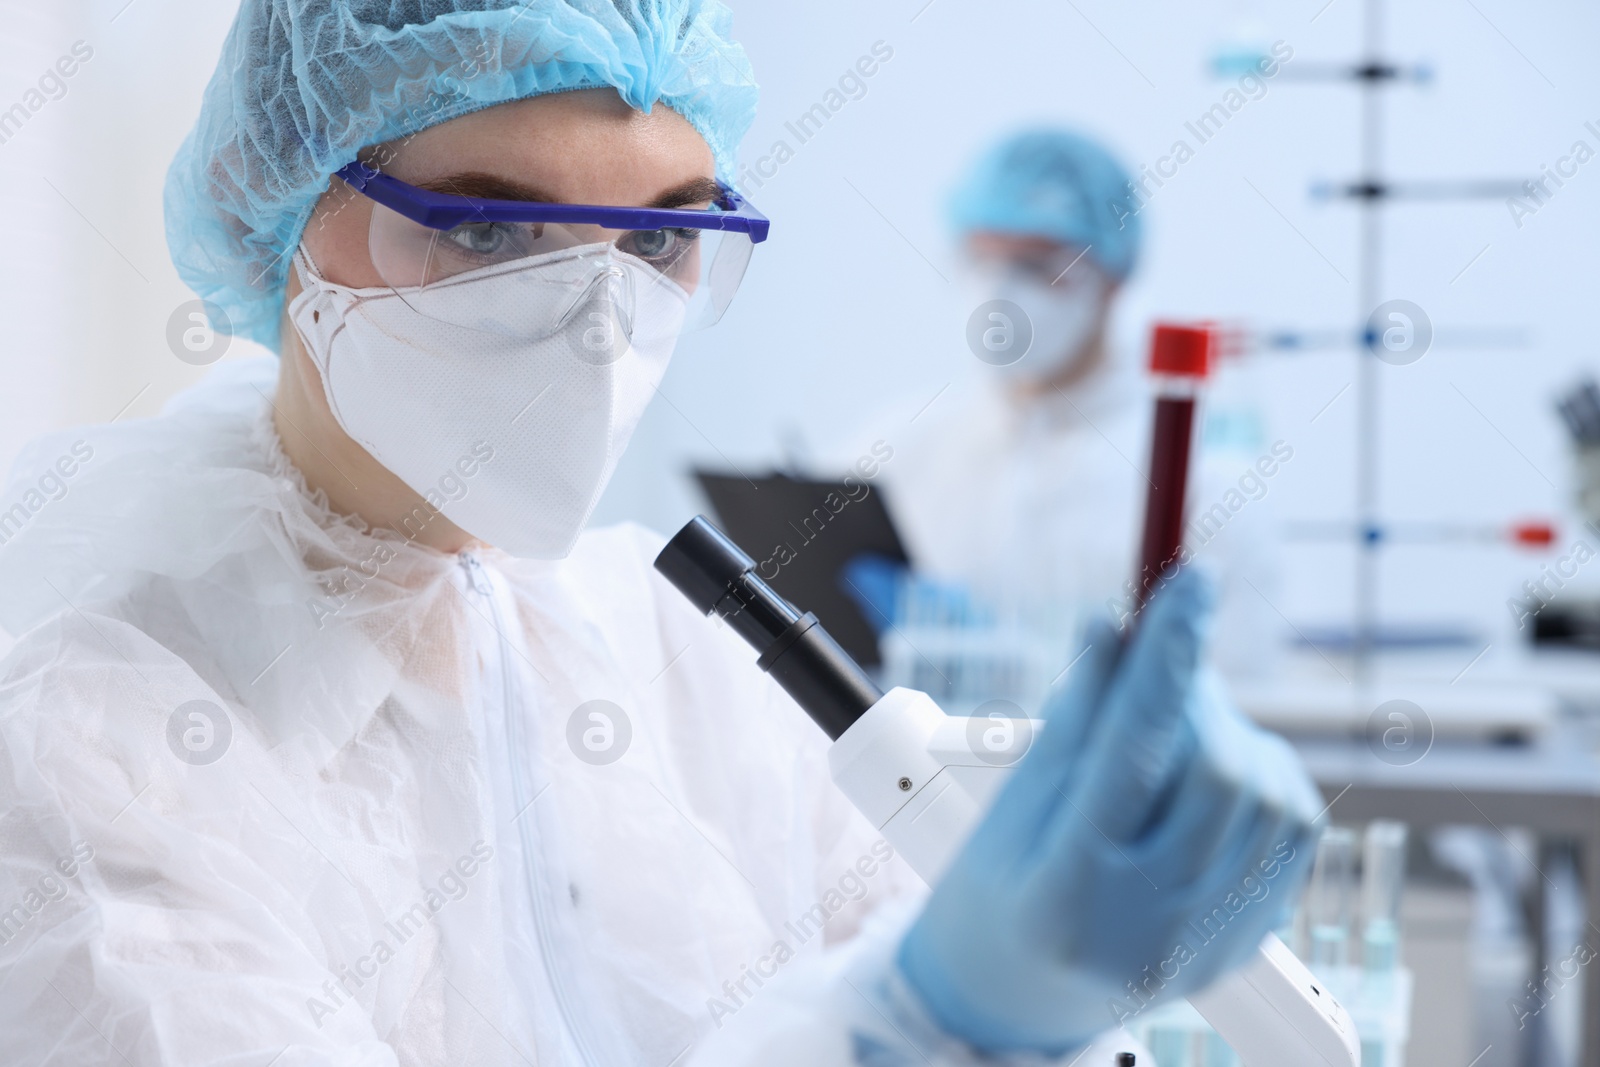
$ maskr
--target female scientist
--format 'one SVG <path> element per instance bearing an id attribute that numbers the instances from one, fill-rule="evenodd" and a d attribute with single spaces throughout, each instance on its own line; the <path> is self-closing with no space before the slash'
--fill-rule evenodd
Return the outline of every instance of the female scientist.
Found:
<path id="1" fill-rule="evenodd" d="M 181 274 L 236 332 L 278 350 L 278 359 L 227 364 L 156 419 L 73 431 L 30 446 L 5 499 L 24 501 L 0 551 L 0 607 L 18 643 L 0 667 L 0 1061 L 10 1065 L 408 1065 L 938 1062 L 1079 1055 L 1117 1017 L 1109 1007 L 1242 879 L 1307 846 L 1315 794 L 1281 745 L 1247 726 L 1197 672 L 1209 596 L 1196 579 L 1174 582 L 1125 651 L 1103 631 L 1071 678 L 1072 694 L 944 880 L 901 918 L 862 923 L 905 879 L 886 846 L 828 783 L 821 734 L 753 665 L 737 640 L 695 613 L 650 567 L 661 541 L 634 526 L 579 533 L 664 370 L 679 331 L 722 313 L 765 222 L 724 184 L 756 102 L 748 64 L 719 5 L 701 0 L 245 0 L 166 190 L 169 244 Z M 1251 906 L 1164 986 L 1163 996 L 1189 993 L 1247 955 L 1290 898 L 1304 863 L 1287 864 L 1269 906 Z M 52 500 L 27 489 L 45 472 L 70 468 L 69 491 Z M 1104 836 L 1093 823 L 1110 810 L 1133 831 Z"/>

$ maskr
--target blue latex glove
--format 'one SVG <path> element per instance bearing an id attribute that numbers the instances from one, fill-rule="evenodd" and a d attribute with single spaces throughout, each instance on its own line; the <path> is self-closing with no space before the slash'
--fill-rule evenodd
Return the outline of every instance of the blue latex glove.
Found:
<path id="1" fill-rule="evenodd" d="M 1076 1048 L 1149 1004 L 1199 990 L 1247 958 L 1289 908 L 1310 865 L 1319 797 L 1288 744 L 1246 722 L 1199 663 L 1212 600 L 1208 585 L 1192 570 L 1171 580 L 1145 611 L 1129 648 L 1108 625 L 1098 626 L 1065 692 L 1046 715 L 1048 723 L 967 845 L 952 864 L 901 945 L 897 960 L 905 978 L 945 1030 L 984 1051 L 1062 1053 Z"/>

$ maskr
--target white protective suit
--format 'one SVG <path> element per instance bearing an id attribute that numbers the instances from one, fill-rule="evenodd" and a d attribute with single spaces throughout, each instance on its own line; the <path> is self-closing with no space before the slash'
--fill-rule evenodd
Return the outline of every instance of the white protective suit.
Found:
<path id="1" fill-rule="evenodd" d="M 968 1055 L 929 1027 L 888 966 L 899 926 L 824 955 L 823 944 L 848 939 L 865 913 L 916 883 L 826 778 L 824 735 L 760 672 L 738 638 L 699 615 L 651 569 L 659 538 L 627 525 L 586 534 L 569 560 L 528 563 L 488 550 L 450 557 L 331 513 L 282 455 L 268 413 L 276 362 L 226 364 L 158 419 L 76 430 L 37 442 L 19 461 L 0 514 L 0 620 L 19 640 L 0 666 L 0 1059 L 7 1067 L 595 1064 L 721 1063 L 962 1062 Z M 1110 1064 L 1109 1045 L 1079 1062 Z"/>
<path id="2" fill-rule="evenodd" d="M 1012 402 L 996 374 L 958 383 L 930 405 L 893 444 L 894 459 L 883 467 L 884 483 L 897 525 L 917 566 L 935 576 L 961 582 L 983 598 L 1028 610 L 1030 598 L 1089 603 L 1101 609 L 1134 573 L 1137 530 L 1143 513 L 1142 475 L 1148 449 L 1148 413 L 1141 384 L 1132 373 L 1104 372 L 1070 394 L 1051 394 L 1024 408 Z"/>

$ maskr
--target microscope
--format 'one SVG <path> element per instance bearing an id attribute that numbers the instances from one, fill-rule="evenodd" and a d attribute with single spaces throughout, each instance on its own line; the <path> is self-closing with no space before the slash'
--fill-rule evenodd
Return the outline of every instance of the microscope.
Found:
<path id="1" fill-rule="evenodd" d="M 947 715 L 927 694 L 898 686 L 885 693 L 808 612 L 803 614 L 759 578 L 754 560 L 704 518 L 696 517 L 674 536 L 655 561 L 655 567 L 701 611 L 719 618 L 758 652 L 757 662 L 833 740 L 828 762 L 833 781 L 926 882 L 933 885 L 979 821 L 1012 769 L 986 760 L 969 740 L 969 718 Z M 1189 999 L 1247 1067 L 1360 1067 L 1359 1041 L 1349 1014 L 1275 935 L 1268 935 L 1251 961 Z"/>

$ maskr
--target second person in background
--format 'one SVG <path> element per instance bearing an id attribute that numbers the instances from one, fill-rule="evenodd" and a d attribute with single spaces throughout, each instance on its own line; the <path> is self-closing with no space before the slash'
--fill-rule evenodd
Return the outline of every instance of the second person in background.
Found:
<path id="1" fill-rule="evenodd" d="M 889 505 L 919 576 L 953 584 L 976 601 L 1057 631 L 1075 628 L 1087 612 L 1118 616 L 1127 609 L 1147 483 L 1150 408 L 1140 348 L 1118 346 L 1112 332 L 1122 289 L 1142 257 L 1143 236 L 1127 171 L 1099 143 L 1064 128 L 1032 128 L 1003 139 L 979 158 L 956 188 L 948 211 L 962 258 L 968 347 L 986 365 L 977 381 L 958 382 L 927 407 L 896 445 L 895 460 L 883 470 Z M 1225 666 L 1237 671 L 1259 661 L 1267 628 L 1262 625 L 1260 600 L 1241 579 L 1266 589 L 1272 571 L 1262 509 L 1231 524 L 1210 550 L 1191 534 L 1189 546 L 1211 560 L 1223 579 L 1217 650 Z M 1215 449 L 1217 419 L 1197 431 L 1199 452 L 1190 515 L 1223 492 L 1220 480 L 1233 469 Z M 874 615 L 893 615 L 879 581 Z"/>

